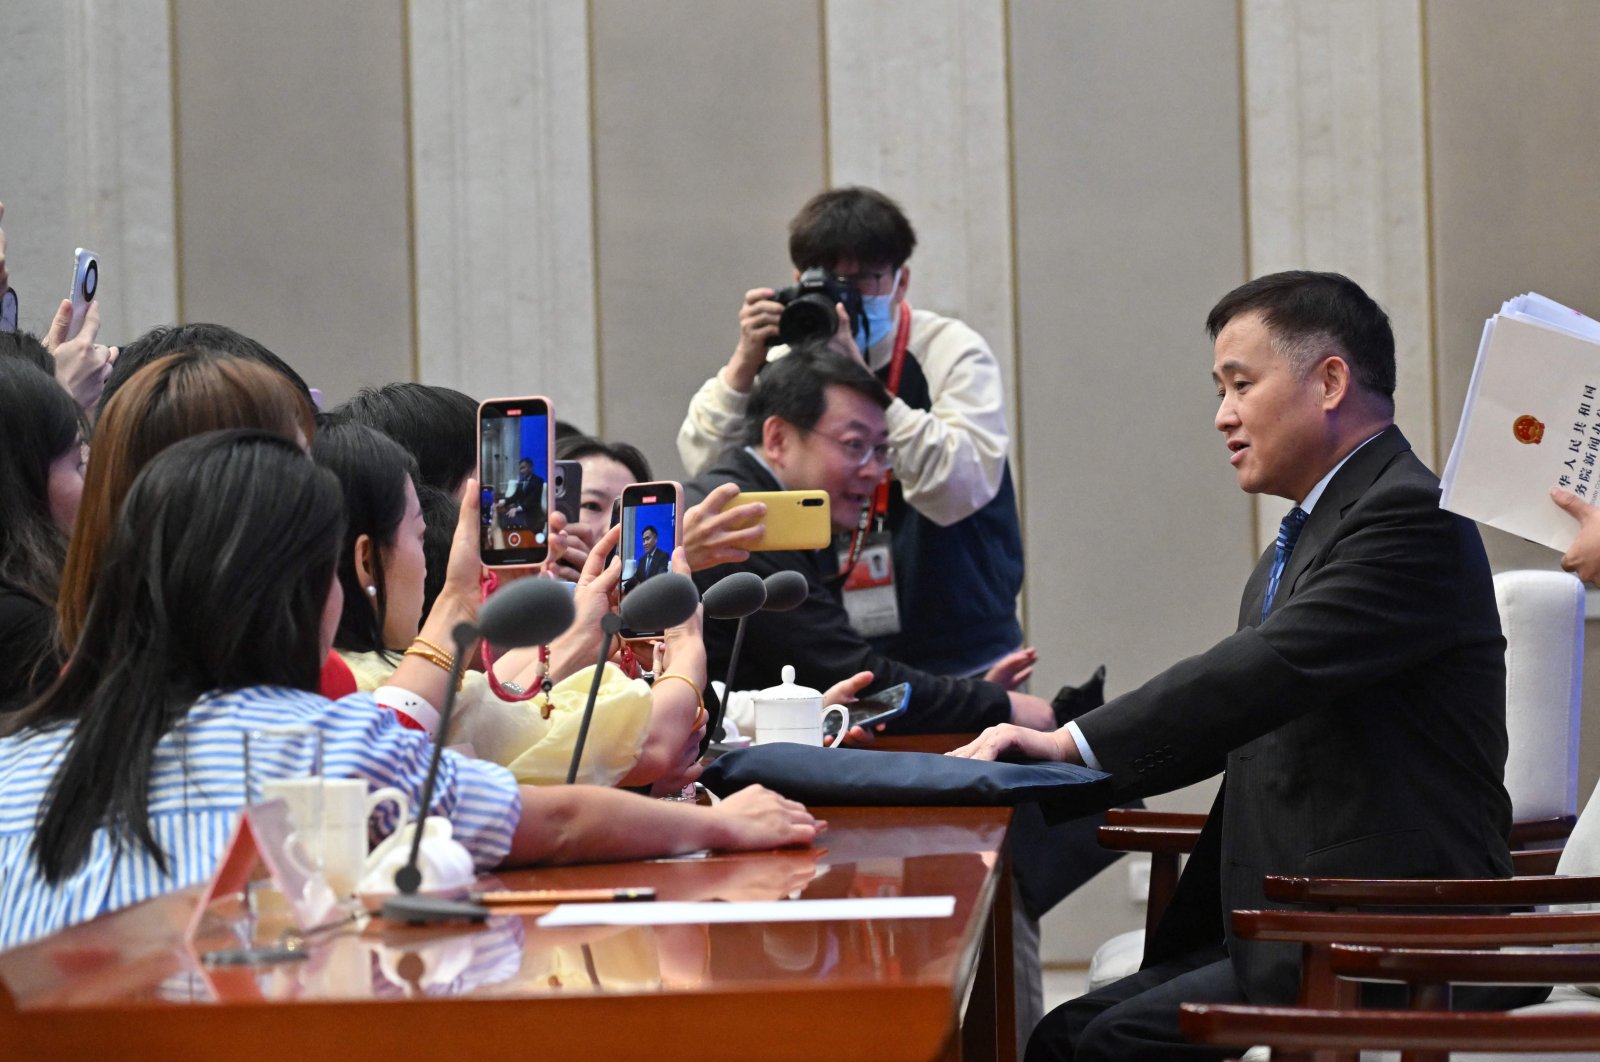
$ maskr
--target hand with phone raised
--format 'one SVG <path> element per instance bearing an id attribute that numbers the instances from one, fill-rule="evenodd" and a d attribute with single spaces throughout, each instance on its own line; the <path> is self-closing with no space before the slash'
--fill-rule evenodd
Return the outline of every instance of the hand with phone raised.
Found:
<path id="1" fill-rule="evenodd" d="M 730 505 L 741 494 L 737 483 L 725 483 L 712 490 L 700 503 L 687 509 L 683 517 L 684 543 L 690 569 L 698 571 L 729 563 L 740 563 L 749 559 L 749 547 L 760 541 L 765 531 L 764 520 L 766 505 L 760 502 L 738 505 Z"/>
<path id="2" fill-rule="evenodd" d="M 90 301 L 83 313 L 81 327 L 72 335 L 74 312 L 72 299 L 62 301 L 42 342 L 54 359 L 56 380 L 72 395 L 82 409 L 88 411 L 96 405 L 115 364 L 119 348 L 97 343 L 100 326 L 99 301 Z"/>

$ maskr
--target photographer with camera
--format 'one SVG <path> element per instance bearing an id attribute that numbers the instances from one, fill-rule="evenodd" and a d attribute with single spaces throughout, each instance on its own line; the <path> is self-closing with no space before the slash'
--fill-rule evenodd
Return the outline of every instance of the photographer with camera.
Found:
<path id="1" fill-rule="evenodd" d="M 745 293 L 738 345 L 726 365 L 695 394 L 678 436 L 679 453 L 690 475 L 698 475 L 744 438 L 746 404 L 758 370 L 799 342 L 832 334 L 831 347 L 862 360 L 895 397 L 885 412 L 894 474 L 877 492 L 868 515 L 842 554 L 846 604 L 853 623 L 885 655 L 934 674 L 987 675 L 1008 686 L 1019 684 L 1031 667 L 1033 650 L 1019 650 L 1023 636 L 1015 611 L 1023 573 L 1020 527 L 1008 460 L 1009 444 L 998 363 L 982 337 L 961 321 L 912 308 L 906 300 L 915 233 L 895 201 L 872 189 L 848 186 L 814 196 L 791 221 L 789 247 L 798 283 L 785 289 L 757 288 Z M 849 572 L 871 570 L 874 593 L 854 594 Z M 880 591 L 886 570 L 893 581 L 892 605 Z"/>

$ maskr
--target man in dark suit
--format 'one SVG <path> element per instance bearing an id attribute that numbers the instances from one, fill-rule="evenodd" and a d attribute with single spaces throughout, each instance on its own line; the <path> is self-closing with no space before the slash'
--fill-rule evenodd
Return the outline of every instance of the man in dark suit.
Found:
<path id="1" fill-rule="evenodd" d="M 1180 1001 L 1288 1003 L 1296 998 L 1300 959 L 1294 946 L 1241 941 L 1232 934 L 1227 911 L 1274 906 L 1264 896 L 1264 874 L 1394 877 L 1508 877 L 1510 803 L 1501 781 L 1506 751 L 1503 643 L 1487 560 L 1474 524 L 1438 508 L 1438 484 L 1393 423 L 1394 343 L 1387 316 L 1355 283 L 1335 274 L 1294 272 L 1261 277 L 1224 296 L 1208 318 L 1219 407 L 1215 420 L 1242 490 L 1286 498 L 1294 506 L 1245 585 L 1237 633 L 1051 734 L 1000 725 L 957 753 L 991 759 L 1006 751 L 1089 764 L 1110 772 L 1118 796 L 1142 796 L 1174 789 L 1226 770 L 1215 804 L 1166 917 L 1148 943 L 1143 970 L 1047 1015 L 1030 1042 L 1027 1059 L 1213 1059 L 1238 1052 L 1187 1044 L 1177 1025 Z M 1524 996 L 1480 997 L 1489 1005 L 1525 1002 Z"/>
<path id="2" fill-rule="evenodd" d="M 646 526 L 641 533 L 641 544 L 644 551 L 637 559 L 634 573 L 625 583 L 625 590 L 630 591 L 644 581 L 653 576 L 664 573 L 669 570 L 669 560 L 666 551 L 657 548 L 658 534 L 654 526 Z"/>
<path id="3" fill-rule="evenodd" d="M 524 528 L 543 524 L 543 499 L 544 479 L 533 473 L 533 462 L 527 458 L 522 458 L 518 464 L 519 477 L 515 486 L 500 502 L 502 526 L 509 528 Z"/>

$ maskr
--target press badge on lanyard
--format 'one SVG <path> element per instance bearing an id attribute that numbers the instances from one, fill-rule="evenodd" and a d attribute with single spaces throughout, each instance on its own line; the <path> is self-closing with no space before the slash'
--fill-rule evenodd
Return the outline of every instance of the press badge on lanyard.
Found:
<path id="1" fill-rule="evenodd" d="M 840 570 L 844 577 L 842 589 L 843 602 L 853 628 L 864 637 L 869 638 L 899 634 L 901 627 L 892 554 L 892 537 L 886 528 L 891 473 L 887 473 L 874 492 L 872 504 L 865 510 L 847 548 L 840 551 Z M 911 312 L 910 305 L 902 300 L 900 316 L 887 383 L 889 394 L 897 395 L 908 341 Z"/>

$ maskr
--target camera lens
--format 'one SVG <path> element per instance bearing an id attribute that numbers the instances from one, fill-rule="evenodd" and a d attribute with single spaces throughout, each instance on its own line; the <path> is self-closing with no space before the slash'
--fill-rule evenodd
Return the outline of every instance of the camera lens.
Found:
<path id="1" fill-rule="evenodd" d="M 792 347 L 806 341 L 831 336 L 837 329 L 838 321 L 834 303 L 826 296 L 812 293 L 801 296 L 789 304 L 782 313 L 779 323 L 779 338 L 786 344 Z"/>

